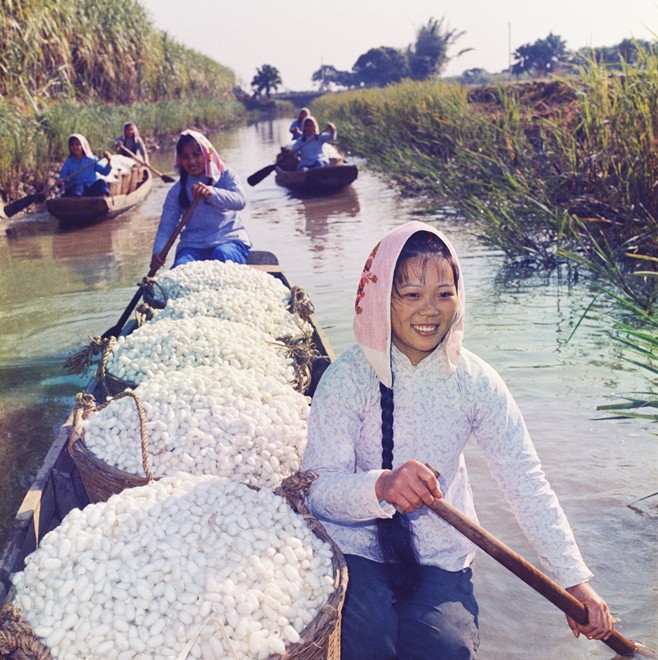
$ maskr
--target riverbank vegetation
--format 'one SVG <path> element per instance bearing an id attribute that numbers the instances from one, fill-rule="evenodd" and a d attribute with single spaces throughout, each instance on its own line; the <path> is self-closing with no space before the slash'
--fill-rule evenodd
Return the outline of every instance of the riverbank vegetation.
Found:
<path id="1" fill-rule="evenodd" d="M 394 180 L 405 194 L 422 195 L 463 216 L 485 242 L 503 251 L 514 262 L 529 269 L 566 267 L 572 274 L 589 276 L 603 294 L 619 300 L 620 321 L 609 329 L 612 338 L 634 354 L 628 360 L 647 369 L 650 379 L 658 374 L 658 321 L 655 308 L 658 296 L 658 62 L 657 52 L 641 50 L 633 66 L 623 62 L 616 73 L 592 59 L 568 77 L 471 87 L 439 81 L 407 81 L 388 87 L 326 95 L 315 101 L 311 109 L 320 120 L 336 122 L 342 147 L 367 159 L 369 167 Z M 655 390 L 623 403 L 623 409 L 658 407 Z M 658 421 L 655 411 L 649 418 Z"/>
<path id="2" fill-rule="evenodd" d="M 235 77 L 233 71 L 170 38 L 168 34 L 154 28 L 146 11 L 137 0 L 6 0 L 0 13 L 0 143 L 0 188 L 9 197 L 25 192 L 25 180 L 38 189 L 44 186 L 54 162 L 60 162 L 66 155 L 66 139 L 71 132 L 84 133 L 97 153 L 109 147 L 126 120 L 135 121 L 141 131 L 153 144 L 189 125 L 220 127 L 244 118 L 245 109 L 234 97 Z"/>
<path id="3" fill-rule="evenodd" d="M 614 74 L 594 62 L 581 69 L 579 77 L 475 87 L 453 85 L 442 81 L 406 82 L 390 87 L 325 95 L 313 103 L 314 114 L 337 123 L 342 146 L 368 158 L 368 166 L 395 179 L 406 194 L 429 194 L 446 201 L 475 224 L 482 238 L 515 259 L 553 267 L 571 256 L 607 277 L 637 305 L 650 310 L 658 294 L 658 280 L 652 276 L 658 257 L 658 56 L 646 52 L 638 65 Z"/>

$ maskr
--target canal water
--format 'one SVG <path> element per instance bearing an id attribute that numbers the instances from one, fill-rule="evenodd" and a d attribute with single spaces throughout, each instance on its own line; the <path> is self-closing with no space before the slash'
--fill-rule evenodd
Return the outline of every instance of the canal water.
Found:
<path id="1" fill-rule="evenodd" d="M 358 180 L 349 188 L 327 198 L 299 198 L 277 185 L 273 174 L 254 187 L 247 186 L 246 177 L 270 163 L 287 137 L 288 119 L 259 123 L 211 137 L 227 164 L 236 170 L 245 183 L 249 204 L 243 215 L 256 249 L 274 251 L 291 282 L 304 287 L 313 300 L 318 318 L 337 354 L 352 344 L 352 306 L 359 274 L 370 249 L 388 230 L 411 219 L 421 219 L 443 230 L 458 248 L 468 296 L 465 345 L 499 370 L 521 407 L 548 476 L 567 513 L 586 560 L 595 575 L 593 585 L 608 600 L 622 634 L 654 648 L 658 642 L 656 541 L 657 497 L 631 504 L 657 490 L 656 429 L 644 421 L 611 419 L 596 408 L 648 387 L 643 372 L 622 359 L 619 345 L 608 334 L 615 311 L 597 299 L 588 318 L 579 324 L 583 312 L 597 294 L 584 283 L 575 283 L 563 272 L 544 275 L 510 267 L 500 253 L 481 244 L 452 213 L 422 199 L 402 197 L 385 177 L 373 175 L 362 162 Z M 64 421 L 86 379 L 65 373 L 63 361 L 115 323 L 149 268 L 150 251 L 167 185 L 158 179 L 153 192 L 139 208 L 99 225 L 67 232 L 44 213 L 10 220 L 11 235 L 0 233 L 0 541 L 59 426 Z M 573 638 L 560 611 L 482 552 L 475 565 L 482 642 L 480 656 L 485 659 L 550 659 L 611 658 L 615 655 L 605 644 Z M 533 564 L 539 563 L 511 515 L 476 448 L 470 448 L 467 458 L 481 524 Z M 153 166 L 170 173 L 173 148 L 153 155 Z"/>

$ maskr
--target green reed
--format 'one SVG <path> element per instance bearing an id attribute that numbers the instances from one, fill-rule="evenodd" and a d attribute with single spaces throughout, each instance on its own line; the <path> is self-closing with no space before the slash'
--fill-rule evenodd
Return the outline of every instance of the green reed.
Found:
<path id="1" fill-rule="evenodd" d="M 483 238 L 513 258 L 532 260 L 550 268 L 574 254 L 581 255 L 581 265 L 594 264 L 598 277 L 607 277 L 645 309 L 655 303 L 658 289 L 650 277 L 633 275 L 633 256 L 657 256 L 658 178 L 658 60 L 655 54 L 643 53 L 637 66 L 624 66 L 620 74 L 613 74 L 592 61 L 570 78 L 485 87 L 466 88 L 442 82 L 407 82 L 383 89 L 356 91 L 322 97 L 312 104 L 315 115 L 337 122 L 340 142 L 348 149 L 367 157 L 369 166 L 397 180 L 403 190 L 435 196 L 457 208 Z"/>

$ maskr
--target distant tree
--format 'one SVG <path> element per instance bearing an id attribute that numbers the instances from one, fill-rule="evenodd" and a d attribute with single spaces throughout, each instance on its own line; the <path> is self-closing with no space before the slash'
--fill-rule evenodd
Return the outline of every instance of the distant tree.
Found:
<path id="1" fill-rule="evenodd" d="M 352 72 L 356 86 L 377 87 L 382 87 L 388 84 L 398 82 L 409 75 L 407 59 L 404 53 L 392 47 L 381 47 L 371 49 L 359 57 L 353 67 Z"/>
<path id="2" fill-rule="evenodd" d="M 417 80 L 422 80 L 441 73 L 451 58 L 447 54 L 448 50 L 465 32 L 458 32 L 453 29 L 444 29 L 443 24 L 445 20 L 432 18 L 417 31 L 415 44 L 408 48 L 407 54 L 410 76 Z M 458 56 L 466 52 L 473 49 L 461 50 Z"/>
<path id="3" fill-rule="evenodd" d="M 491 83 L 493 79 L 493 75 L 484 69 L 480 68 L 472 68 L 464 71 L 458 78 L 459 82 L 463 84 L 479 84 L 479 85 Z"/>
<path id="4" fill-rule="evenodd" d="M 540 76 L 545 76 L 548 72 L 553 71 L 560 58 L 566 54 L 566 42 L 559 36 L 550 33 L 547 38 L 538 40 L 531 44 L 526 44 L 519 47 L 513 54 L 515 61 L 512 66 L 512 73 L 519 75 L 523 73 L 528 73 Z"/>
<path id="5" fill-rule="evenodd" d="M 266 64 L 257 70 L 257 74 L 253 77 L 251 84 L 255 96 L 260 96 L 264 90 L 267 98 L 270 98 L 272 89 L 275 93 L 278 87 L 283 83 L 277 68 L 267 64 Z"/>
<path id="6" fill-rule="evenodd" d="M 319 69 L 312 74 L 312 81 L 320 83 L 319 89 L 322 91 L 329 89 L 332 85 L 345 88 L 349 88 L 354 86 L 354 77 L 352 73 L 348 71 L 341 71 L 330 65 L 322 65 Z"/>
<path id="7" fill-rule="evenodd" d="M 617 68 L 621 67 L 622 61 L 628 64 L 636 64 L 640 58 L 640 52 L 658 52 L 658 42 L 650 42 L 645 40 L 625 39 L 618 44 L 613 46 L 592 48 L 588 47 L 581 49 L 574 54 L 572 59 L 577 65 L 586 66 L 592 61 L 611 68 Z"/>

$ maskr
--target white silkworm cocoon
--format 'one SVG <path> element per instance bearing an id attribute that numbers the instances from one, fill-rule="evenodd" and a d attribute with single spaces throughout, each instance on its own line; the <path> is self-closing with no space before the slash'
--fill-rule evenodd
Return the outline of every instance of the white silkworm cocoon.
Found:
<path id="1" fill-rule="evenodd" d="M 144 410 L 150 467 L 154 476 L 159 477 L 182 470 L 195 474 L 213 474 L 231 478 L 260 487 L 275 487 L 286 477 L 299 470 L 303 451 L 307 441 L 307 425 L 310 408 L 308 398 L 271 376 L 260 376 L 251 371 L 222 366 L 187 368 L 150 378 L 137 388 Z M 135 402 L 128 396 L 110 402 L 99 412 L 91 413 L 84 423 L 84 438 L 88 448 L 96 456 L 114 467 L 135 474 L 143 475 L 140 427 Z"/>
<path id="2" fill-rule="evenodd" d="M 164 319 L 157 323 L 144 324 L 126 336 L 120 336 L 107 359 L 106 371 L 113 376 L 137 384 L 157 374 L 175 371 L 185 366 L 214 366 L 226 364 L 239 368 L 252 370 L 260 376 L 272 376 L 284 383 L 294 383 L 295 372 L 291 358 L 286 356 L 285 347 L 268 334 L 239 323 L 203 316 L 183 319 Z"/>
<path id="3" fill-rule="evenodd" d="M 13 604 L 20 608 L 33 630 L 48 646 L 55 658 L 110 657 L 175 658 L 198 630 L 198 638 L 188 658 L 216 657 L 265 658 L 272 653 L 284 653 L 287 644 L 296 643 L 304 626 L 316 615 L 333 590 L 332 548 L 312 533 L 303 519 L 292 511 L 286 501 L 267 489 L 256 490 L 222 477 L 179 474 L 113 495 L 107 502 L 92 505 L 67 517 L 42 539 L 42 546 L 28 557 L 23 571 L 12 576 L 16 594 Z M 73 542 L 81 534 L 106 540 L 112 553 Z M 202 625 L 213 617 L 222 622 L 231 640 L 231 650 L 215 625 Z M 53 562 L 51 552 L 65 544 L 70 553 L 63 561 Z M 314 569 L 302 570 L 299 549 L 305 550 L 305 560 Z M 265 551 L 255 549 L 258 543 L 268 544 Z M 277 563 L 276 557 L 284 559 L 284 569 Z"/>

